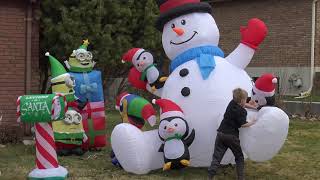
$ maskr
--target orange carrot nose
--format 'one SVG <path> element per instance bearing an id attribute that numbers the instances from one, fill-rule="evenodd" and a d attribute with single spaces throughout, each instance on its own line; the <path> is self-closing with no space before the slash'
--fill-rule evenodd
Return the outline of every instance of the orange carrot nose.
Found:
<path id="1" fill-rule="evenodd" d="M 184 30 L 182 28 L 178 28 L 176 27 L 172 29 L 174 30 L 173 31 L 179 36 L 183 35 L 184 34 Z"/>

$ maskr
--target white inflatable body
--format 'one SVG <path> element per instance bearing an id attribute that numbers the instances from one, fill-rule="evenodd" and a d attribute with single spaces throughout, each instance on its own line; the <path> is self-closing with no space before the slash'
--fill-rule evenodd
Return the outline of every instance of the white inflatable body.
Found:
<path id="1" fill-rule="evenodd" d="M 232 97 L 232 90 L 238 87 L 245 89 L 251 96 L 252 84 L 251 77 L 243 70 L 249 63 L 255 51 L 241 43 L 227 58 L 215 57 L 216 66 L 207 79 L 202 78 L 200 70 L 196 61 L 191 60 L 179 66 L 171 73 L 162 89 L 154 94 L 161 94 L 161 98 L 170 99 L 179 105 L 184 112 L 187 121 L 191 129 L 194 128 L 196 132 L 195 140 L 189 148 L 191 157 L 191 166 L 196 167 L 208 167 L 212 159 L 213 152 L 217 129 L 222 121 L 225 110 Z M 156 130 L 144 132 L 129 124 L 119 124 L 113 131 L 111 137 L 112 148 L 118 160 L 126 171 L 138 174 L 144 174 L 152 170 L 161 168 L 163 164 L 163 153 L 158 152 L 161 143 Z M 244 128 L 240 130 L 240 139 L 243 150 L 250 159 L 257 161 L 264 161 L 272 158 L 281 148 L 286 138 L 289 124 L 289 118 L 283 111 L 275 107 L 267 107 L 257 111 L 248 111 L 248 118 L 253 117 L 257 117 L 257 123 L 249 128 Z M 181 16 L 170 21 L 165 25 L 163 32 L 163 46 L 168 57 L 172 59 L 183 52 L 183 48 L 188 49 L 204 45 L 210 45 L 217 46 L 219 39 L 219 32 L 214 20 L 210 14 L 206 13 L 193 13 L 187 15 Z M 186 20 L 186 24 L 185 31 L 186 37 L 178 37 L 171 29 L 171 23 L 179 24 L 182 19 Z M 195 38 L 184 44 L 184 48 L 172 46 L 171 41 L 178 42 L 188 38 L 195 30 L 198 33 Z M 232 163 L 234 160 L 233 154 L 228 151 L 223 158 L 222 163 Z M 185 87 L 190 88 L 190 95 L 185 97 L 181 94 L 181 90 Z M 182 78 L 179 73 L 181 69 L 188 69 L 188 75 Z M 203 23 L 207 27 L 202 27 Z"/>

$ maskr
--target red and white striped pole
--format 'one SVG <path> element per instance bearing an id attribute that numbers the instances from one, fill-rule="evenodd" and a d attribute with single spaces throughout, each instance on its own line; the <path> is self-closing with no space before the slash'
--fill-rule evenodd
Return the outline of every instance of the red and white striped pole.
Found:
<path id="1" fill-rule="evenodd" d="M 54 139 L 53 130 L 51 124 L 52 123 L 35 123 L 36 146 L 36 164 L 38 168 L 39 169 L 43 169 L 58 168 L 59 164 L 58 163 Z"/>
<path id="2" fill-rule="evenodd" d="M 50 180 L 54 178 L 61 179 L 66 179 L 68 172 L 65 168 L 59 165 L 57 157 L 54 135 L 51 122 L 41 122 L 35 123 L 35 128 L 36 150 L 36 163 L 37 169 L 34 169 L 29 175 L 29 179 L 33 180 L 34 179 L 38 179 L 40 178 L 46 180 L 46 179 Z M 67 112 L 67 103 L 65 95 L 63 98 L 65 109 L 55 109 L 55 105 L 61 95 L 59 94 L 52 99 L 51 120 L 55 120 L 59 117 L 60 111 Z"/>
<path id="3" fill-rule="evenodd" d="M 58 168 L 59 166 L 57 158 L 56 149 L 54 138 L 54 136 L 51 122 L 48 123 L 44 122 L 42 123 L 35 123 L 35 130 L 36 150 L 36 164 L 38 169 L 45 169 Z M 53 97 L 52 103 L 51 118 L 54 119 L 55 111 L 54 106 L 55 102 L 58 98 L 60 95 Z M 67 109 L 66 104 L 66 99 L 64 95 L 63 97 L 65 107 L 64 111 L 66 112 Z"/>

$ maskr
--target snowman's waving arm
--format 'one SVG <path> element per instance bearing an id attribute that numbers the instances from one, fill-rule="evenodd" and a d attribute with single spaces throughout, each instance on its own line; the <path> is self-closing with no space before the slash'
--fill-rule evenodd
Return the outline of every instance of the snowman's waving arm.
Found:
<path id="1" fill-rule="evenodd" d="M 226 57 L 226 60 L 232 64 L 238 67 L 238 68 L 245 69 L 250 62 L 255 52 L 255 51 L 262 42 L 266 36 L 268 31 L 266 26 L 263 21 L 260 20 L 256 18 L 254 18 L 249 20 L 247 27 L 242 27 L 240 28 L 241 36 L 242 37 L 241 42 L 235 50 Z"/>
<path id="2" fill-rule="evenodd" d="M 195 136 L 195 130 L 193 129 L 191 133 L 187 139 L 186 138 L 185 143 L 188 147 L 193 143 Z"/>
<path id="3" fill-rule="evenodd" d="M 227 61 L 232 64 L 241 69 L 245 69 L 250 62 L 253 56 L 255 51 L 251 48 L 241 43 L 240 43 L 236 49 L 230 54 L 226 58 Z"/>

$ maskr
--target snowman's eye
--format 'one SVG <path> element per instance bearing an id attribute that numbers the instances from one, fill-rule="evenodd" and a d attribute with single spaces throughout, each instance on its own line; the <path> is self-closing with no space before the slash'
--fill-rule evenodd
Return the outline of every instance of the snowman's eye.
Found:
<path id="1" fill-rule="evenodd" d="M 178 125 L 179 124 L 175 123 L 174 126 L 177 127 Z"/>
<path id="2" fill-rule="evenodd" d="M 144 61 L 146 58 L 147 57 L 143 57 Z"/>
<path id="3" fill-rule="evenodd" d="M 181 20 L 181 24 L 184 25 L 186 24 L 186 22 L 183 18 L 183 20 Z"/>
<path id="4" fill-rule="evenodd" d="M 167 126 L 165 126 L 164 129 L 167 129 Z"/>
<path id="5" fill-rule="evenodd" d="M 172 23 L 171 28 L 175 28 L 175 24 L 173 24 Z"/>

